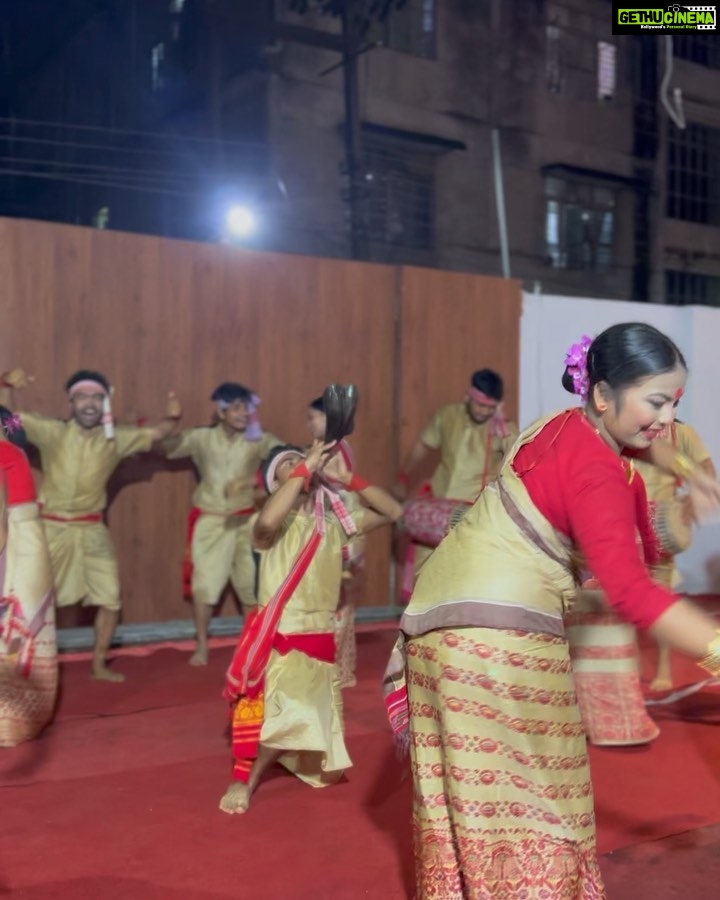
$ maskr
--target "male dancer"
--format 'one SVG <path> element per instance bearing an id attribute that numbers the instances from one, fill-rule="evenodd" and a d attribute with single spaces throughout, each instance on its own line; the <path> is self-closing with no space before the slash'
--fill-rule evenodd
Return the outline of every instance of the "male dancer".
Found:
<path id="1" fill-rule="evenodd" d="M 193 496 L 193 508 L 190 513 L 185 571 L 185 593 L 192 598 L 196 631 L 196 648 L 189 662 L 195 666 L 208 664 L 210 620 L 228 582 L 232 584 L 246 614 L 255 601 L 255 574 L 250 535 L 250 518 L 255 511 L 256 473 L 273 447 L 281 443 L 278 438 L 261 430 L 257 414 L 259 399 L 250 389 L 241 384 L 226 382 L 217 387 L 210 398 L 216 406 L 217 423 L 210 427 L 191 428 L 165 442 L 163 449 L 171 459 L 190 457 L 199 472 L 200 480 Z"/>
<path id="2" fill-rule="evenodd" d="M 695 429 L 686 423 L 677 420 L 663 431 L 662 436 L 671 441 L 678 451 L 694 463 L 700 466 L 712 477 L 716 477 L 716 470 L 707 448 Z M 648 497 L 652 508 L 658 509 L 664 504 L 684 501 L 678 494 L 683 486 L 683 481 L 646 462 L 635 460 L 634 464 L 645 482 Z M 658 659 L 656 674 L 649 688 L 655 691 L 667 691 L 673 687 L 670 647 L 659 642 Z M 674 589 L 679 586 L 681 580 L 674 555 L 667 555 L 663 562 L 652 569 L 653 578 L 661 584 Z M 690 512 L 688 507 L 688 527 L 691 520 Z"/>
<path id="3" fill-rule="evenodd" d="M 405 500 L 412 472 L 433 450 L 440 450 L 440 461 L 425 491 L 433 497 L 474 502 L 487 484 L 496 477 L 506 452 L 511 448 L 518 434 L 517 426 L 506 419 L 502 409 L 504 386 L 501 376 L 489 368 L 474 372 L 467 390 L 465 401 L 447 404 L 438 410 L 412 450 L 398 475 L 393 493 L 401 500 Z M 432 551 L 428 548 L 412 544 L 406 562 L 405 587 L 404 594 L 409 595 L 413 579 L 412 566 L 415 576 Z"/>
<path id="4" fill-rule="evenodd" d="M 121 606 L 118 564 L 109 531 L 104 523 L 107 483 L 122 459 L 140 452 L 149 451 L 154 443 L 168 436 L 181 416 L 181 405 L 173 393 L 169 395 L 165 417 L 154 427 L 114 426 L 110 401 L 112 389 L 107 378 L 97 371 L 80 370 L 70 377 L 65 386 L 70 406 L 70 418 L 64 421 L 29 412 L 19 412 L 28 440 L 39 449 L 43 476 L 40 501 L 59 608 L 80 603 L 97 607 L 92 672 L 94 678 L 115 682 L 123 682 L 124 676 L 107 668 L 107 656 L 118 621 Z M 21 368 L 2 375 L 0 403 L 15 410 L 13 391 L 27 387 L 31 380 Z"/>

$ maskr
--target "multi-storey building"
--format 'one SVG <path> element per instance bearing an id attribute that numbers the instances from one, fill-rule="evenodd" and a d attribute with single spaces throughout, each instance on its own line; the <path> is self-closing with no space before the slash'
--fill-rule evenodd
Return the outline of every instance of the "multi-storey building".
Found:
<path id="1" fill-rule="evenodd" d="M 38 144 L 17 143 L 0 183 L 0 211 L 209 240 L 222 236 L 224 211 L 235 202 L 253 210 L 258 226 L 252 245 L 283 251 L 512 275 L 547 292 L 677 303 L 720 303 L 720 38 L 714 35 L 618 37 L 612 34 L 612 4 L 603 0 L 408 0 L 361 34 L 341 16 L 322 15 L 323 0 L 310 1 L 302 14 L 293 0 L 215 0 L 73 0 L 77 24 L 15 77 L 13 100 L 16 118 L 100 127 L 107 132 L 54 130 L 51 160 L 25 176 Z M 680 122 L 675 88 L 680 89 L 685 127 L 678 127 L 665 105 Z M 16 122 L 15 133 L 22 137 L 37 135 Z M 362 11 L 365 0 L 351 0 L 348 8 Z"/>

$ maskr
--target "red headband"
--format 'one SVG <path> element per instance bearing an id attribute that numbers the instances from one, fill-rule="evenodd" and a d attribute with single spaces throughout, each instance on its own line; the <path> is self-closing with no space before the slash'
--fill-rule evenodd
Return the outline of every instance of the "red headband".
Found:
<path id="1" fill-rule="evenodd" d="M 469 385 L 466 396 L 479 404 L 493 408 L 493 412 L 490 425 L 491 433 L 495 436 L 502 438 L 509 436 L 509 431 L 508 424 L 503 411 L 503 404 L 495 398 L 493 398 L 471 385 Z"/>
<path id="2" fill-rule="evenodd" d="M 493 398 L 471 385 L 467 392 L 469 397 L 474 401 L 482 405 L 497 407 L 499 403 L 498 399 Z"/>

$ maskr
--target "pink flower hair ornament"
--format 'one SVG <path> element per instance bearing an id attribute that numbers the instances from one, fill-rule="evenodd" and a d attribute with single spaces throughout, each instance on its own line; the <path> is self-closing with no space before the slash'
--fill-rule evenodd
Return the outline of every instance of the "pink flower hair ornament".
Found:
<path id="1" fill-rule="evenodd" d="M 4 419 L 2 423 L 2 426 L 8 436 L 23 429 L 23 423 L 21 417 L 14 413 L 13 415 Z"/>
<path id="2" fill-rule="evenodd" d="M 588 353 L 594 339 L 584 335 L 579 343 L 573 344 L 567 352 L 565 358 L 565 364 L 573 382 L 574 393 L 580 397 L 584 404 L 588 401 L 590 390 L 590 383 L 587 362 Z"/>

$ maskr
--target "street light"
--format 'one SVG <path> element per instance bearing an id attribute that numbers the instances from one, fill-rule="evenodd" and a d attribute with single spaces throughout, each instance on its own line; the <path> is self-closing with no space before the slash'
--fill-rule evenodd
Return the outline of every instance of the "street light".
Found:
<path id="1" fill-rule="evenodd" d="M 246 238 L 254 234 L 257 228 L 257 221 L 254 213 L 249 207 L 238 205 L 230 207 L 226 217 L 226 224 L 228 232 L 233 238 Z"/>

